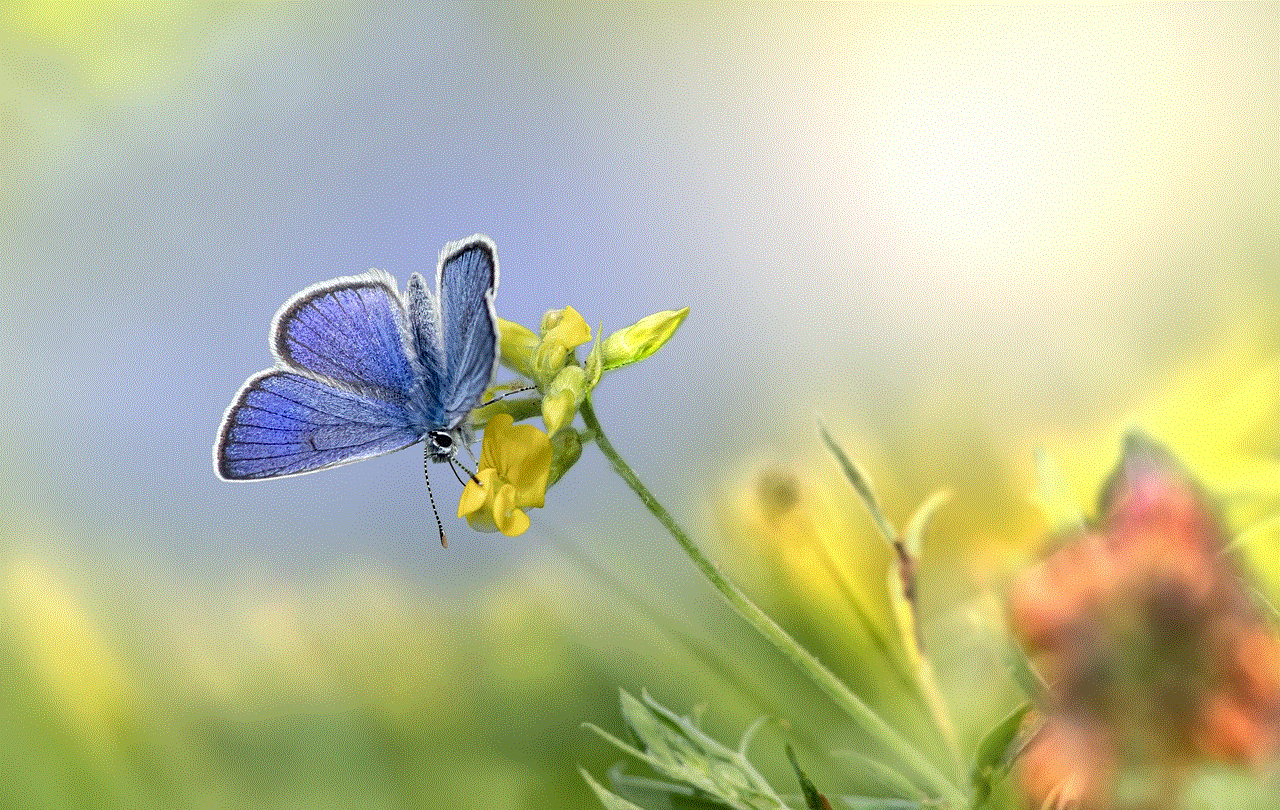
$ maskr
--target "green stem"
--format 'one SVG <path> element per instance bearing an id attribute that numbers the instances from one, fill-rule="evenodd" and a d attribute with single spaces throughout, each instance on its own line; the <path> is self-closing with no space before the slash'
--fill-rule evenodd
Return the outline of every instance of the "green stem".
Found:
<path id="1" fill-rule="evenodd" d="M 756 605 L 707 558 L 659 501 L 645 486 L 614 448 L 601 427 L 588 397 L 579 408 L 585 424 L 595 435 L 596 442 L 615 470 L 683 549 L 699 570 L 723 596 L 732 608 L 802 671 L 859 725 L 869 736 L 908 767 L 932 789 L 932 793 L 957 809 L 968 804 L 964 794 L 913 746 L 855 694 L 843 682 Z"/>

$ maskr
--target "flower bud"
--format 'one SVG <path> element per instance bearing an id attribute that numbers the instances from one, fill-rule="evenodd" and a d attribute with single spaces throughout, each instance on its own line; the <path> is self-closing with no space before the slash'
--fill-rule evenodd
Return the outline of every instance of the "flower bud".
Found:
<path id="1" fill-rule="evenodd" d="M 552 456 L 548 486 L 549 487 L 559 480 L 578 460 L 582 452 L 582 440 L 578 430 L 568 429 L 556 433 L 551 437 Z"/>
<path id="2" fill-rule="evenodd" d="M 539 344 L 539 339 L 533 332 L 522 325 L 499 317 L 500 343 L 500 360 L 503 365 L 528 378 L 534 378 L 534 356 Z"/>
<path id="3" fill-rule="evenodd" d="M 646 317 L 628 327 L 613 333 L 603 342 L 602 351 L 603 370 L 609 370 L 645 359 L 653 354 L 669 340 L 688 314 L 689 307 L 676 311 L 662 311 Z"/>
<path id="4" fill-rule="evenodd" d="M 578 406 L 586 396 L 587 391 L 585 373 L 581 367 L 576 365 L 568 365 L 561 369 L 548 387 L 542 401 L 542 411 L 548 434 L 552 436 L 571 422 Z"/>
<path id="5" fill-rule="evenodd" d="M 551 310 L 544 315 L 542 323 L 542 339 L 536 350 L 534 361 L 535 377 L 540 386 L 546 386 L 565 365 L 574 349 L 590 340 L 591 331 L 584 318 L 571 307 L 566 306 L 563 310 Z"/>

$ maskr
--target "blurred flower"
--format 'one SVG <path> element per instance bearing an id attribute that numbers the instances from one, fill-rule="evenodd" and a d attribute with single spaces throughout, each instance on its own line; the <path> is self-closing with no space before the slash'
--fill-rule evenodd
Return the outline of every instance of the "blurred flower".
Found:
<path id="1" fill-rule="evenodd" d="M 552 455 L 551 444 L 546 434 L 531 425 L 514 425 L 510 415 L 501 413 L 492 417 L 485 429 L 479 468 L 475 478 L 466 485 L 459 503 L 458 516 L 466 518 L 471 526 L 478 531 L 499 531 L 508 536 L 517 536 L 528 529 L 531 521 L 521 509 L 543 506 Z"/>
<path id="2" fill-rule="evenodd" d="M 1069 538 L 1057 551 L 1014 583 L 1009 610 L 1014 631 L 1034 656 L 1049 686 L 1052 702 L 1043 728 L 1019 761 L 1021 786 L 1035 804 L 1053 807 L 1108 808 L 1117 806 L 1115 793 L 1121 780 L 1133 776 L 1158 791 L 1172 791 L 1189 765 L 1210 758 L 1257 765 L 1274 757 L 1280 742 L 1280 644 L 1254 610 L 1231 557 L 1222 553 L 1228 538 L 1215 506 L 1163 448 L 1136 433 L 1128 437 L 1121 463 L 1103 489 L 1097 526 Z M 1158 802 L 1174 802 L 1177 797 L 1163 794 Z"/>
<path id="3" fill-rule="evenodd" d="M 6 643 L 11 645 L 39 684 L 48 691 L 53 703 L 74 737 L 104 750 L 133 731 L 140 707 L 137 685 L 92 614 L 62 579 L 41 560 L 20 555 L 0 560 L 0 626 L 6 627 Z"/>

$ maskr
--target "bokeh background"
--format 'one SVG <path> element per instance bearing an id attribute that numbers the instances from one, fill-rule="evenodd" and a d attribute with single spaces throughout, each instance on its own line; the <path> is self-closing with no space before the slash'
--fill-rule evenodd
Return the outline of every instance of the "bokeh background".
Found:
<path id="1" fill-rule="evenodd" d="M 881 553 L 815 436 L 819 416 L 878 479 L 889 511 L 900 518 L 939 486 L 958 495 L 937 530 L 950 554 L 925 589 L 927 631 L 954 639 L 948 623 L 1033 552 L 1045 527 L 1030 499 L 1033 447 L 1046 441 L 1067 454 L 1066 468 L 1106 471 L 1108 431 L 1194 366 L 1193 400 L 1265 368 L 1278 346 L 1280 14 L 1272 4 L 980 8 L 961 6 L 248 5 L 11 3 L 0 6 L 0 521 L 3 615 L 0 807 L 595 807 L 573 765 L 602 772 L 615 756 L 578 723 L 618 728 L 615 688 L 648 689 L 682 711 L 705 701 L 711 726 L 732 737 L 760 713 L 805 717 L 761 755 L 776 766 L 783 738 L 822 752 L 832 712 L 738 626 L 590 447 L 520 539 L 475 534 L 449 516 L 451 548 L 440 550 L 414 451 L 281 482 L 234 486 L 214 478 L 209 450 L 221 413 L 244 377 L 271 364 L 266 332 L 277 306 L 306 284 L 379 266 L 399 277 L 431 268 L 443 243 L 479 231 L 496 239 L 502 267 L 499 314 L 535 327 L 544 310 L 571 305 L 607 332 L 660 309 L 693 308 L 677 337 L 654 358 L 606 378 L 594 401 L 615 443 L 702 542 L 885 707 L 896 700 L 859 639 L 815 620 L 775 571 L 797 562 L 750 530 L 752 510 L 808 486 L 834 500 L 857 560 Z M 1194 457 L 1216 435 L 1185 397 L 1162 424 L 1174 449 Z M 438 499 L 455 498 L 453 477 L 433 470 Z M 1083 473 L 1070 484 L 1083 500 L 1099 481 Z M 973 715 L 1010 699 L 999 685 Z M 976 673 L 952 666 L 957 692 Z"/>

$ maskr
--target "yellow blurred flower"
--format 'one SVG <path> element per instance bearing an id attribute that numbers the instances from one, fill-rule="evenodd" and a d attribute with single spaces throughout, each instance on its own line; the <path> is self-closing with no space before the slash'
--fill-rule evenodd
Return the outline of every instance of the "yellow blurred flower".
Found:
<path id="1" fill-rule="evenodd" d="M 131 731 L 140 710 L 136 683 L 89 610 L 59 576 L 42 562 L 34 558 L 19 556 L 0 561 L 0 621 L 6 624 L 17 652 L 38 683 L 45 688 L 75 736 L 105 750 Z"/>
<path id="2" fill-rule="evenodd" d="M 532 425 L 515 425 L 510 414 L 496 414 L 485 428 L 479 469 L 475 478 L 466 485 L 459 502 L 458 517 L 465 517 L 474 530 L 488 532 L 499 531 L 508 536 L 517 536 L 528 529 L 531 522 L 522 509 L 543 506 L 550 469 L 552 451 L 548 436 Z"/>
<path id="3" fill-rule="evenodd" d="M 1244 325 L 1237 336 L 1189 360 L 1187 364 L 1174 372 L 1154 391 L 1110 423 L 1084 437 L 1045 437 L 1042 445 L 1061 468 L 1063 482 L 1076 502 L 1090 502 L 1096 485 L 1116 463 L 1116 448 L 1122 446 L 1125 434 L 1136 427 L 1154 435 L 1196 471 L 1198 480 L 1217 496 L 1224 524 L 1242 535 L 1239 550 L 1257 574 L 1264 591 L 1272 599 L 1280 598 L 1280 523 L 1273 519 L 1280 514 L 1280 359 Z"/>

